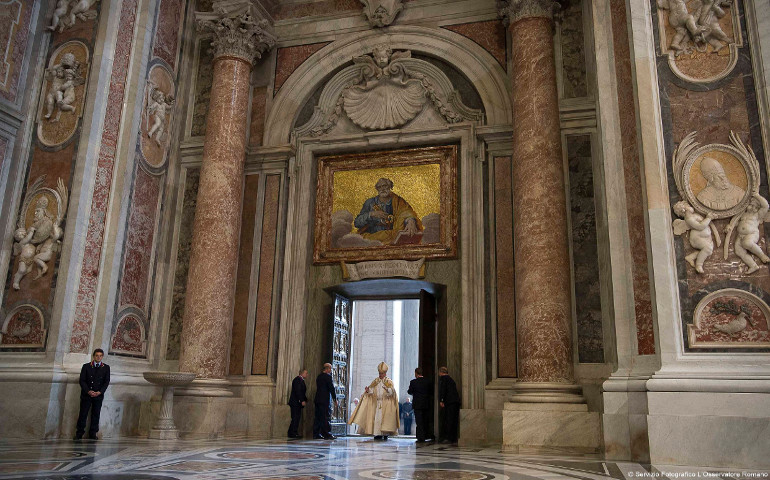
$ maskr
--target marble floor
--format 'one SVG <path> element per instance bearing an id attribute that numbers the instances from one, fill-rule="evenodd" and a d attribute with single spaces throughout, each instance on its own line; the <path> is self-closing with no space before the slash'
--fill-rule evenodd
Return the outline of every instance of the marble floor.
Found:
<path id="1" fill-rule="evenodd" d="M 0 442 L 0 479 L 102 480 L 245 479 L 277 480 L 282 479 L 306 480 L 380 479 L 459 480 L 546 480 L 573 479 L 577 480 L 710 478 L 715 479 L 757 479 L 768 478 L 765 472 L 727 471 L 712 468 L 652 466 L 629 462 L 606 461 L 592 456 L 506 454 L 495 448 L 479 449 L 415 443 L 414 438 L 392 439 L 386 442 L 376 442 L 364 436 L 331 441 L 317 440 L 282 441 L 227 440 L 213 441 L 156 441 L 136 439 L 85 441 Z"/>

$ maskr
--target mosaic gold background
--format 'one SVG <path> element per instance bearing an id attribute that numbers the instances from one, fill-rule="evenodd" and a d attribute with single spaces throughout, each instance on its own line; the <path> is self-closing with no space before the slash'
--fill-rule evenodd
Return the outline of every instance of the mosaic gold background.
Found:
<path id="1" fill-rule="evenodd" d="M 440 213 L 440 164 L 434 164 L 341 171 L 334 172 L 333 181 L 333 197 L 332 212 L 347 210 L 355 216 L 359 213 L 365 201 L 377 195 L 374 185 L 382 177 L 390 179 L 394 184 L 392 191 L 406 200 L 412 207 L 420 219 L 430 213 Z"/>

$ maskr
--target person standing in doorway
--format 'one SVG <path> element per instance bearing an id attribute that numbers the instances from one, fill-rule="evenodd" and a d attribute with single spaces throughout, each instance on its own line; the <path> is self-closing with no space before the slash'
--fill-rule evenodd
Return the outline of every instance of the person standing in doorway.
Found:
<path id="1" fill-rule="evenodd" d="M 298 428 L 301 420 L 302 411 L 307 402 L 306 393 L 306 387 L 305 380 L 308 375 L 307 369 L 302 369 L 297 377 L 295 377 L 292 383 L 290 398 L 288 403 L 291 409 L 291 421 L 288 432 L 288 438 L 303 438 L 298 432 Z"/>
<path id="2" fill-rule="evenodd" d="M 402 423 L 404 427 L 403 435 L 411 435 L 411 430 L 412 424 L 414 417 L 414 412 L 412 403 L 410 398 L 406 397 L 405 401 L 400 404 L 400 412 Z"/>
<path id="3" fill-rule="evenodd" d="M 332 366 L 330 363 L 324 363 L 322 372 L 318 376 L 316 380 L 316 392 L 314 402 L 315 412 L 313 430 L 313 438 L 331 440 L 337 438 L 331 434 L 330 417 L 331 401 L 333 400 L 335 407 L 337 406 L 337 401 L 335 389 L 331 374 Z"/>
<path id="4" fill-rule="evenodd" d="M 456 444 L 458 437 L 458 430 L 460 403 L 460 397 L 454 380 L 449 376 L 447 367 L 443 366 L 439 368 L 439 439 L 440 443 Z"/>
<path id="5" fill-rule="evenodd" d="M 418 443 L 433 440 L 433 430 L 430 426 L 431 413 L 433 402 L 433 385 L 431 381 L 423 376 L 423 372 L 422 368 L 415 368 L 415 379 L 411 380 L 407 393 L 413 396 L 413 407 L 416 425 L 416 435 Z"/>
<path id="6" fill-rule="evenodd" d="M 98 440 L 97 434 L 99 427 L 100 412 L 105 392 L 109 385 L 110 379 L 110 367 L 102 361 L 104 354 L 102 349 L 98 348 L 93 351 L 92 361 L 83 365 L 80 372 L 79 383 L 81 388 L 79 416 L 77 422 L 75 440 L 81 440 L 85 432 L 88 415 L 90 410 L 91 416 L 91 420 L 88 438 L 92 440 Z"/>

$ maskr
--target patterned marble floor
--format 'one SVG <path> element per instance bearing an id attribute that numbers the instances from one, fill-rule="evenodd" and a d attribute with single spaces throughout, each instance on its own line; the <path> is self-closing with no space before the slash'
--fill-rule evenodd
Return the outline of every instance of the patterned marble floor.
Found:
<path id="1" fill-rule="evenodd" d="M 290 441 L 179 441 L 165 442 L 135 439 L 88 441 L 61 441 L 0 443 L 0 479 L 102 480 L 171 480 L 175 479 L 226 480 L 246 479 L 273 480 L 413 479 L 418 480 L 549 480 L 570 479 L 581 480 L 711 478 L 756 480 L 768 477 L 760 472 L 723 471 L 711 468 L 679 467 L 658 467 L 634 463 L 605 461 L 589 456 L 526 455 L 505 453 L 495 449 L 478 449 L 416 444 L 413 439 L 392 439 L 387 442 L 375 442 L 370 438 L 356 437 L 330 441 L 316 440 Z"/>

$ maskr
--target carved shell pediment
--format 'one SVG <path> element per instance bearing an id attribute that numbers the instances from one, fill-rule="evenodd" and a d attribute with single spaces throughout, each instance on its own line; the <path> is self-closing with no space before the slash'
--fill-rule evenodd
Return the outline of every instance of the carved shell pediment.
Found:
<path id="1" fill-rule="evenodd" d="M 366 131 L 398 128 L 407 125 L 428 109 L 433 110 L 433 116 L 446 123 L 455 123 L 463 121 L 483 122 L 483 112 L 466 106 L 448 78 L 438 67 L 424 60 L 412 58 L 410 51 L 392 52 L 386 46 L 376 46 L 372 54 L 354 58 L 354 64 L 342 70 L 326 84 L 311 119 L 295 131 L 296 136 L 320 136 L 331 132 L 339 124 L 344 122 Z"/>

